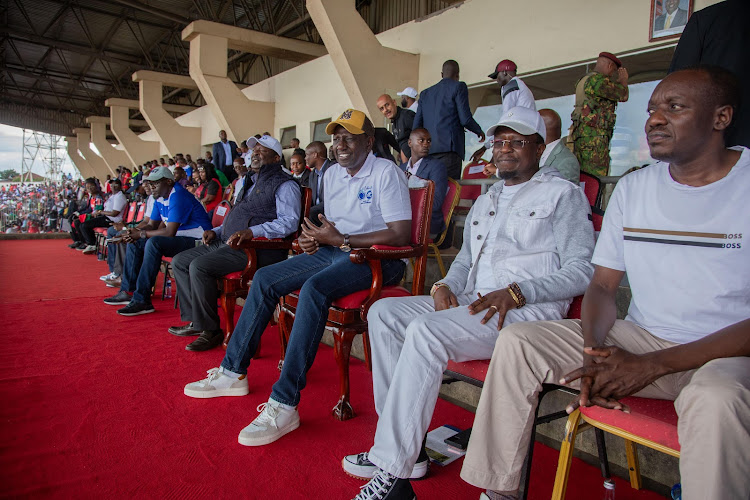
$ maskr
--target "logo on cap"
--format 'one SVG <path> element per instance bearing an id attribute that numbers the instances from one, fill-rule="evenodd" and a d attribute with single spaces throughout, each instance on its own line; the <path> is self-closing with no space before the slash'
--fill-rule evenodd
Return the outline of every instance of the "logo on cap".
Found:
<path id="1" fill-rule="evenodd" d="M 352 111 L 353 110 L 349 109 L 345 111 L 344 111 L 339 118 L 341 120 L 347 120 L 351 119 L 352 115 Z"/>

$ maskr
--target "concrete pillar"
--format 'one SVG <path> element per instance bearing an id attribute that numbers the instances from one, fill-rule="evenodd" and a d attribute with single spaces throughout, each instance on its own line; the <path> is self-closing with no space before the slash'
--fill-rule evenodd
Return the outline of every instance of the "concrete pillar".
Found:
<path id="1" fill-rule="evenodd" d="M 147 141 L 142 139 L 130 129 L 129 118 L 129 109 L 133 107 L 137 108 L 139 106 L 138 101 L 134 101 L 116 98 L 106 100 L 105 105 L 110 107 L 111 129 L 113 133 L 123 147 L 127 155 L 134 165 L 141 165 L 147 161 L 158 159 L 160 155 L 160 143 L 157 141 Z"/>
<path id="2" fill-rule="evenodd" d="M 201 128 L 184 126 L 180 124 L 165 110 L 162 102 L 163 94 L 163 84 L 179 88 L 198 89 L 197 85 L 188 77 L 142 70 L 136 72 L 132 75 L 133 81 L 138 82 L 140 89 L 140 110 L 151 128 L 155 131 L 170 156 L 174 156 L 178 153 L 189 154 L 194 158 L 200 157 L 201 145 Z"/>
<path id="3" fill-rule="evenodd" d="M 393 89 L 401 90 L 407 86 L 418 88 L 419 55 L 383 47 L 355 8 L 355 0 L 307 0 L 307 9 L 324 43 L 349 96 L 354 108 L 367 112 L 371 119 L 381 116 L 376 104 L 377 98 L 382 94 Z M 343 110 L 333 111 L 334 116 Z"/>
<path id="4" fill-rule="evenodd" d="M 89 128 L 77 128 L 73 130 L 78 139 L 78 151 L 86 160 L 94 172 L 96 177 L 101 181 L 105 180 L 107 174 L 116 175 L 114 169 L 110 169 L 104 159 L 92 150 L 90 146 L 91 142 L 91 133 Z"/>
<path id="5" fill-rule="evenodd" d="M 195 81 L 221 128 L 225 130 L 229 137 L 238 143 L 261 130 L 272 130 L 274 123 L 274 103 L 250 100 L 227 76 L 227 52 L 230 48 L 256 54 L 273 56 L 298 62 L 306 62 L 326 54 L 325 47 L 305 41 L 281 37 L 246 29 L 201 20 L 193 22 L 182 31 L 182 40 L 190 42 L 190 60 L 189 69 L 191 78 Z"/>
<path id="6" fill-rule="evenodd" d="M 102 157 L 112 171 L 119 167 L 127 167 L 133 169 L 135 166 L 130 159 L 124 150 L 115 148 L 107 139 L 106 134 L 106 127 L 110 122 L 110 117 L 91 116 L 86 118 L 86 122 L 90 125 L 91 131 L 91 139 Z"/>
<path id="7" fill-rule="evenodd" d="M 67 145 L 67 152 L 72 162 L 82 177 L 86 178 L 95 176 L 95 173 L 88 163 L 78 152 L 78 138 L 75 136 L 68 136 L 65 138 Z"/>

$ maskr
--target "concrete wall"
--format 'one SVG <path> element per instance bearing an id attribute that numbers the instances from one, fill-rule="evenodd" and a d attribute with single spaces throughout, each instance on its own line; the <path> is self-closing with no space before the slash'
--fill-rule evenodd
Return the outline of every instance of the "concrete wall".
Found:
<path id="1" fill-rule="evenodd" d="M 468 0 L 423 19 L 407 23 L 377 35 L 378 40 L 386 47 L 420 54 L 419 91 L 439 81 L 442 61 L 455 58 L 461 65 L 461 79 L 469 85 L 488 81 L 487 75 L 498 61 L 505 58 L 513 59 L 519 66 L 519 73 L 527 73 L 592 59 L 602 50 L 618 53 L 631 52 L 666 43 L 648 41 L 650 0 L 630 0 L 626 2 L 615 0 L 568 0 L 557 2 L 546 0 L 528 0 L 521 6 L 509 0 Z M 278 136 L 281 128 L 295 126 L 303 147 L 310 139 L 310 122 L 335 115 L 352 105 L 330 59 L 327 55 L 277 75 L 245 89 L 243 93 L 252 99 L 276 102 L 274 128 L 271 132 Z M 217 141 L 219 126 L 205 107 L 177 118 L 182 125 L 202 126 L 202 143 L 207 145 Z M 717 0 L 695 0 L 695 11 L 712 4 Z M 154 132 L 146 132 L 142 138 L 156 141 Z M 384 124 L 384 119 L 373 116 L 376 125 Z M 247 138 L 234 138 L 238 142 Z M 394 93 L 400 89 L 389 89 Z"/>

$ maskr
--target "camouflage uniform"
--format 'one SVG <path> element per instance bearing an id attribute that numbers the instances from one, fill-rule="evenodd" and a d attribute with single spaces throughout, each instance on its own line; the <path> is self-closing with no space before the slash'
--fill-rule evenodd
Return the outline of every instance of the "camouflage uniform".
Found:
<path id="1" fill-rule="evenodd" d="M 627 87 L 605 75 L 595 72 L 590 72 L 576 84 L 576 102 L 574 110 L 571 116 L 573 122 L 570 133 L 573 144 L 573 151 L 580 163 L 582 170 L 597 176 L 607 176 L 610 162 L 609 151 L 609 145 L 614 129 L 616 116 L 615 111 L 618 102 L 623 102 L 627 100 Z"/>

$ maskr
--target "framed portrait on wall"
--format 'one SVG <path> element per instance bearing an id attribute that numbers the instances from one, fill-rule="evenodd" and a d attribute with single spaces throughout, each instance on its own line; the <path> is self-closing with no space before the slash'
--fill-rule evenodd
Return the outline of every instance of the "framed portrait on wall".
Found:
<path id="1" fill-rule="evenodd" d="M 687 22 L 693 11 L 693 0 L 651 0 L 651 4 L 649 38 L 649 42 L 665 40 L 672 38 L 678 38 L 683 31 Z"/>

